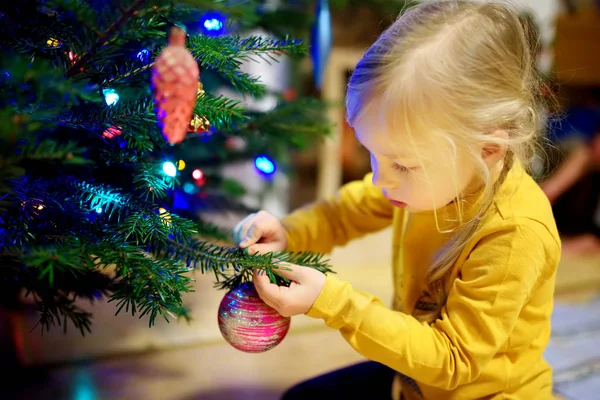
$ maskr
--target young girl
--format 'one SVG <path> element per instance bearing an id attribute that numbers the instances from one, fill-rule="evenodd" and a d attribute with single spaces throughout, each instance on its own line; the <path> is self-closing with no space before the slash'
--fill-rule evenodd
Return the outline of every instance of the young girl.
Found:
<path id="1" fill-rule="evenodd" d="M 538 85 L 527 39 L 517 14 L 505 5 L 462 1 L 424 3 L 407 11 L 380 37 L 359 62 L 349 83 L 346 102 L 348 123 L 355 129 L 358 140 L 370 151 L 373 172 L 360 181 L 344 185 L 338 196 L 298 211 L 280 221 L 264 211 L 248 217 L 233 231 L 237 242 L 251 253 L 285 250 L 327 252 L 365 234 L 393 225 L 393 279 L 396 293 L 392 310 L 372 295 L 356 289 L 336 275 L 324 275 L 312 269 L 292 265 L 279 272 L 294 282 L 289 288 L 272 285 L 265 275 L 256 274 L 253 280 L 262 299 L 285 316 L 303 314 L 324 320 L 328 326 L 339 331 L 351 346 L 371 361 L 300 384 L 285 395 L 284 399 L 400 399 L 551 399 L 552 371 L 542 356 L 549 338 L 556 268 L 560 257 L 559 238 L 547 198 L 526 171 L 539 131 Z"/>

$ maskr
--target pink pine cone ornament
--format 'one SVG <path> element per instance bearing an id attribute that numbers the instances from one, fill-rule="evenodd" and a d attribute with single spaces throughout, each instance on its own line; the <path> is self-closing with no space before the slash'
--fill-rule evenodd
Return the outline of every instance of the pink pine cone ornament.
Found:
<path id="1" fill-rule="evenodd" d="M 285 337 L 289 331 L 291 319 L 280 315 L 277 311 L 269 306 L 260 299 L 253 284 L 249 282 L 229 291 L 222 300 L 218 312 L 218 322 L 221 333 L 227 342 L 237 349 L 249 353 L 259 353 L 267 351 L 278 345 Z"/>
<path id="2" fill-rule="evenodd" d="M 164 137 L 171 144 L 181 143 L 187 132 L 196 102 L 199 78 L 200 74 L 197 62 L 192 55 L 185 47 L 186 34 L 183 29 L 175 27 L 170 31 L 169 45 L 163 50 L 154 63 L 152 74 L 152 86 L 154 93 L 155 110 L 158 122 Z"/>

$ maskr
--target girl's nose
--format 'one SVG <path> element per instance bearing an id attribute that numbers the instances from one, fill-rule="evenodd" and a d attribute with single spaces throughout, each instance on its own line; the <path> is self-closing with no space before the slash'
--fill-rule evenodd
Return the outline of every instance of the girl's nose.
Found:
<path id="1" fill-rule="evenodd" d="M 387 189 L 392 188 L 395 186 L 393 182 L 387 177 L 377 169 L 373 171 L 372 181 L 373 185 L 381 189 Z"/>

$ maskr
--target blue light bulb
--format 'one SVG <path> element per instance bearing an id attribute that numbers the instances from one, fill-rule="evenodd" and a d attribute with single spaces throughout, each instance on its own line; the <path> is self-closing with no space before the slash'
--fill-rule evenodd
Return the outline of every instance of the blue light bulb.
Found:
<path id="1" fill-rule="evenodd" d="M 177 173 L 177 168 L 174 163 L 169 161 L 170 162 L 165 162 L 163 165 L 163 171 L 166 175 L 171 177 L 175 177 Z"/>
<path id="2" fill-rule="evenodd" d="M 150 54 L 149 50 L 145 49 L 143 49 L 137 53 L 136 58 L 140 61 L 146 63 L 148 62 L 150 55 Z"/>
<path id="3" fill-rule="evenodd" d="M 258 170 L 263 173 L 267 175 L 270 175 L 274 173 L 276 169 L 275 163 L 270 159 L 266 156 L 260 156 L 255 158 L 255 165 Z"/>
<path id="4" fill-rule="evenodd" d="M 223 22 L 220 20 L 216 18 L 209 18 L 204 21 L 204 26 L 207 30 L 212 31 L 217 31 L 221 30 L 223 26 Z"/>
<path id="5" fill-rule="evenodd" d="M 96 213 L 101 214 L 103 211 L 104 210 L 100 207 L 99 206 L 96 210 Z"/>
<path id="6" fill-rule="evenodd" d="M 201 25 L 204 35 L 215 36 L 223 34 L 225 30 L 225 26 L 226 16 L 220 12 L 216 11 L 212 11 L 207 13 L 202 16 L 201 21 Z"/>
<path id="7" fill-rule="evenodd" d="M 189 194 L 193 194 L 195 192 L 196 188 L 194 184 L 188 182 L 183 185 L 183 191 Z"/>
<path id="8" fill-rule="evenodd" d="M 106 104 L 110 106 L 115 105 L 119 100 L 119 96 L 117 92 L 113 89 L 103 89 L 103 96 L 104 94 Z"/>

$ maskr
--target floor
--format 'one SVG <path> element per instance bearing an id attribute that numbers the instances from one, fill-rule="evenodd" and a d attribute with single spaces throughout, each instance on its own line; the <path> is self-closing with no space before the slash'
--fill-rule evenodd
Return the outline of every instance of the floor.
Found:
<path id="1" fill-rule="evenodd" d="M 136 355 L 107 357 L 92 363 L 81 362 L 48 370 L 32 369 L 25 372 L 4 373 L 2 381 L 9 383 L 0 385 L 0 399 L 98 400 L 103 399 L 216 400 L 276 400 L 287 387 L 305 378 L 363 360 L 345 342 L 336 331 L 324 328 L 321 324 L 303 323 L 305 316 L 295 318 L 289 335 L 277 348 L 262 354 L 246 354 L 234 349 L 221 340 L 184 346 L 165 351 L 146 352 Z M 388 299 L 391 294 L 387 266 L 382 260 L 389 259 L 389 232 L 384 231 L 333 253 L 332 260 L 340 275 L 354 284 Z M 600 285 L 600 258 L 568 260 L 561 266 L 557 296 L 561 301 L 582 301 L 596 295 Z"/>

